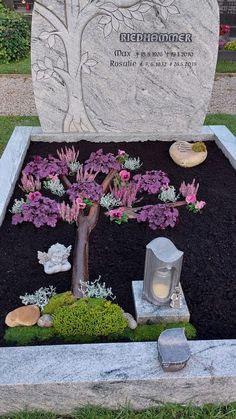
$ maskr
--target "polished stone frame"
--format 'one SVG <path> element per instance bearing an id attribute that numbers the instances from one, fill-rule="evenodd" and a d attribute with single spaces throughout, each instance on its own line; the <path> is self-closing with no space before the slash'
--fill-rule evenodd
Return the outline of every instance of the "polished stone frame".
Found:
<path id="1" fill-rule="evenodd" d="M 236 339 L 226 340 L 190 341 L 191 357 L 186 367 L 181 371 L 173 373 L 164 373 L 159 363 L 156 342 L 118 343 L 75 345 L 53 345 L 49 346 L 5 347 L 0 348 L 0 414 L 7 414 L 24 409 L 44 409 L 67 414 L 74 409 L 89 404 L 115 408 L 129 404 L 133 408 L 140 409 L 168 402 L 185 404 L 224 403 L 236 401 Z M 171 141 L 179 139 L 184 140 L 214 140 L 236 170 L 236 138 L 225 126 L 210 126 L 204 127 L 202 135 L 190 136 L 165 137 L 152 134 L 82 134 L 57 134 L 41 134 L 40 128 L 28 127 L 16 127 L 0 160 L 0 225 L 4 218 L 6 210 L 20 172 L 30 141 L 77 141 L 85 139 L 97 142 L 104 141 L 135 141 L 158 140 Z"/>

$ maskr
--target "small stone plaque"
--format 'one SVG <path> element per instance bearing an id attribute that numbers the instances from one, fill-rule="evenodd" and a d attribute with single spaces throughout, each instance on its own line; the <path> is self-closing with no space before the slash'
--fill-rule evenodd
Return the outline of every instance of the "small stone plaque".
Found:
<path id="1" fill-rule="evenodd" d="M 115 0 L 111 1 L 97 0 L 92 1 L 82 0 L 43 0 L 35 2 L 32 29 L 32 72 L 36 104 L 43 131 L 48 132 L 157 132 L 161 134 L 197 134 L 203 124 L 212 90 L 218 50 L 219 12 L 217 0 L 201 0 L 189 2 L 189 0 Z"/>
<path id="2" fill-rule="evenodd" d="M 189 322 L 190 318 L 190 314 L 188 308 L 183 292 L 181 285 L 182 301 L 182 306 L 180 309 L 172 308 L 168 305 L 164 306 L 156 306 L 150 303 L 143 298 L 143 281 L 132 281 L 132 291 L 133 293 L 136 318 L 138 324 L 145 324 L 166 323 L 185 322 Z"/>

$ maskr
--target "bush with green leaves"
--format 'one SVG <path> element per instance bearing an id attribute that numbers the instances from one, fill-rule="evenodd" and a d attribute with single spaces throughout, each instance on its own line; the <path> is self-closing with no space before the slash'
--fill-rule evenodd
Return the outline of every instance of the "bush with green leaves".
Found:
<path id="1" fill-rule="evenodd" d="M 19 15 L 19 14 L 4 7 L 1 0 L 0 1 L 0 64 L 9 62 L 13 61 L 17 61 L 25 57 L 29 54 L 30 46 L 30 27 L 26 20 Z"/>
<path id="2" fill-rule="evenodd" d="M 43 314 L 54 314 L 57 309 L 61 307 L 66 306 L 73 304 L 76 300 L 76 297 L 73 296 L 72 292 L 69 291 L 67 292 L 57 294 L 50 298 L 47 304 L 44 308 L 43 310 Z"/>
<path id="3" fill-rule="evenodd" d="M 127 319 L 124 318 L 121 307 L 109 301 L 103 299 L 89 298 L 81 298 L 71 305 L 63 307 L 57 309 L 53 315 L 53 326 L 58 335 L 64 337 L 81 335 L 94 336 L 107 336 L 113 333 L 122 333 L 128 324 Z"/>
<path id="4" fill-rule="evenodd" d="M 231 42 L 227 42 L 224 46 L 224 50 L 232 51 L 236 51 L 236 41 L 229 41 Z"/>

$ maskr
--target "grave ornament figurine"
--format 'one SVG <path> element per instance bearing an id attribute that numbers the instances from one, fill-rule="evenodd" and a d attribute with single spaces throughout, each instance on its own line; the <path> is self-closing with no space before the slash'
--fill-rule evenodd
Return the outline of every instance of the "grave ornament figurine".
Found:
<path id="1" fill-rule="evenodd" d="M 174 292 L 171 297 L 171 300 L 170 307 L 174 308 L 179 309 L 182 307 L 182 297 L 181 290 L 180 286 L 176 286 Z"/>
<path id="2" fill-rule="evenodd" d="M 64 272 L 69 270 L 71 269 L 71 265 L 68 260 L 68 258 L 70 254 L 72 246 L 71 245 L 66 248 L 64 245 L 57 243 L 50 247 L 47 253 L 45 252 L 38 251 L 38 257 L 39 263 L 43 265 L 44 267 L 44 272 L 47 274 L 52 274 L 60 272 Z"/>

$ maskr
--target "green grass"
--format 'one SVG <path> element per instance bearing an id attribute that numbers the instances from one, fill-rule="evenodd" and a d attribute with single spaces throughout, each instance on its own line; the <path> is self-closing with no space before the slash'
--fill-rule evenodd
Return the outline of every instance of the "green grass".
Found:
<path id="1" fill-rule="evenodd" d="M 5 64 L 0 64 L 0 74 L 31 74 L 31 69 L 30 56 L 28 56 L 28 57 L 16 62 L 13 62 Z"/>
<path id="2" fill-rule="evenodd" d="M 31 74 L 31 69 L 30 56 L 28 56 L 28 57 L 17 62 L 13 62 L 6 64 L 0 64 L 0 74 Z M 234 61 L 228 61 L 222 60 L 217 63 L 216 72 L 219 73 L 236 73 L 236 62 Z"/>
<path id="3" fill-rule="evenodd" d="M 75 413 L 68 415 L 61 415 L 50 412 L 38 411 L 29 411 L 19 412 L 9 415 L 0 416 L 1 419 L 236 419 L 236 403 L 232 403 L 227 405 L 207 405 L 200 407 L 186 406 L 182 406 L 174 404 L 170 404 L 160 405 L 159 407 L 142 411 L 135 411 L 129 408 L 125 408 L 117 410 L 110 410 L 100 407 L 96 407 L 88 406 L 75 411 Z"/>
<path id="4" fill-rule="evenodd" d="M 204 125 L 224 125 L 229 128 L 229 129 L 236 137 L 236 115 L 222 114 L 209 114 L 211 115 L 207 115 Z"/>
<path id="5" fill-rule="evenodd" d="M 236 61 L 229 61 L 221 60 L 217 62 L 216 73 L 236 73 Z"/>
<path id="6" fill-rule="evenodd" d="M 39 125 L 39 121 L 38 117 L 34 116 L 0 116 L 0 156 L 3 151 L 3 150 L 7 143 L 14 129 L 17 125 L 22 126 L 37 126 Z"/>
<path id="7" fill-rule="evenodd" d="M 71 337 L 65 337 L 64 339 L 60 336 L 56 334 L 55 328 L 41 328 L 38 326 L 26 326 L 28 327 L 20 326 L 11 328 L 7 328 L 4 335 L 4 339 L 8 345 L 16 344 L 20 346 L 45 341 L 55 338 L 60 339 L 61 343 L 93 343 L 123 341 L 139 342 L 140 341 L 157 341 L 158 337 L 164 330 L 177 327 L 181 327 L 185 328 L 185 332 L 187 339 L 192 339 L 196 337 L 196 329 L 189 323 L 172 323 L 168 324 L 140 325 L 134 330 L 126 328 L 123 333 L 115 334 L 111 334 L 106 338 L 102 338 L 94 336 L 81 336 L 79 335 Z"/>

